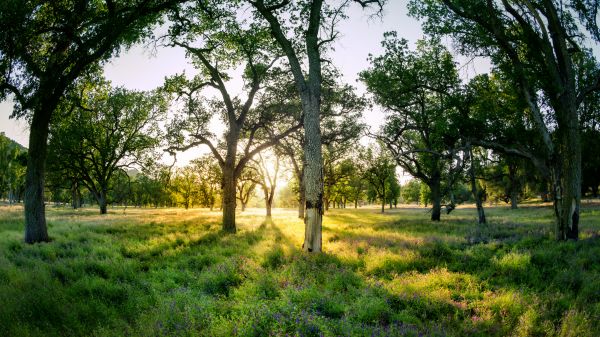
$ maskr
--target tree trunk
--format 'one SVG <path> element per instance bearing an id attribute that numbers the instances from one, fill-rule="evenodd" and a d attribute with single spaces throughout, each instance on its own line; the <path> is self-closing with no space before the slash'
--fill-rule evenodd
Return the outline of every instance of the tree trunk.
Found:
<path id="1" fill-rule="evenodd" d="M 486 219 L 482 201 L 482 192 L 477 187 L 475 169 L 474 164 L 474 160 L 472 151 L 469 147 L 469 155 L 471 162 L 471 166 L 469 171 L 471 184 L 471 188 L 473 196 L 475 200 L 478 217 L 478 224 L 486 224 Z"/>
<path id="2" fill-rule="evenodd" d="M 562 240 L 571 239 L 578 240 L 578 231 L 581 196 L 581 147 L 577 112 L 573 104 L 572 108 L 567 110 L 565 124 L 559 132 L 559 144 L 558 159 L 560 163 L 561 173 L 559 176 L 558 184 L 560 188 L 555 198 L 555 209 L 559 210 L 557 218 L 557 239 Z"/>
<path id="3" fill-rule="evenodd" d="M 49 242 L 45 215 L 44 190 L 45 163 L 47 155 L 47 143 L 49 127 L 49 122 L 52 111 L 36 110 L 34 113 L 30 128 L 28 156 L 26 175 L 25 208 L 25 243 Z"/>
<path id="4" fill-rule="evenodd" d="M 80 205 L 78 204 L 80 203 L 78 189 L 78 185 L 77 181 L 73 181 L 72 186 L 72 208 L 74 209 L 78 209 Z"/>
<path id="5" fill-rule="evenodd" d="M 309 83 L 309 93 L 304 93 L 302 101 L 304 116 L 305 141 L 304 148 L 304 180 L 306 204 L 305 221 L 305 237 L 303 245 L 303 250 L 307 252 L 322 252 L 322 228 L 323 206 L 323 165 L 321 143 L 320 116 L 320 81 L 313 83 Z"/>
<path id="6" fill-rule="evenodd" d="M 106 192 L 103 191 L 99 193 L 98 200 L 97 200 L 99 204 L 100 210 L 100 214 L 107 214 L 107 203 Z"/>
<path id="7" fill-rule="evenodd" d="M 270 198 L 266 198 L 265 201 L 266 211 L 266 215 L 267 217 L 271 217 L 272 213 L 272 199 Z"/>
<path id="8" fill-rule="evenodd" d="M 431 180 L 431 184 L 429 185 L 430 191 L 431 189 L 432 208 L 431 221 L 440 221 L 441 217 L 441 188 L 440 181 L 439 177 L 435 177 Z"/>
<path id="9" fill-rule="evenodd" d="M 235 215 L 236 203 L 236 181 L 233 168 L 223 167 L 223 182 L 222 199 L 223 197 L 222 208 L 223 214 L 222 227 L 223 231 L 231 233 L 235 233 L 236 231 Z"/>
<path id="10" fill-rule="evenodd" d="M 510 199 L 511 201 L 511 209 L 518 209 L 518 192 L 514 191 L 511 191 Z"/>

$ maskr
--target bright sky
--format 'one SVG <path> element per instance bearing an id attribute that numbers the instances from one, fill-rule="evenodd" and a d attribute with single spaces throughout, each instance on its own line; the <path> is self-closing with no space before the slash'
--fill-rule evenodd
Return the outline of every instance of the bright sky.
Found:
<path id="1" fill-rule="evenodd" d="M 372 18 L 358 6 L 352 6 L 348 13 L 350 18 L 339 25 L 341 36 L 335 43 L 335 52 L 331 55 L 337 67 L 342 71 L 345 82 L 356 86 L 360 93 L 365 93 L 364 86 L 357 81 L 358 73 L 369 66 L 367 59 L 369 53 L 377 55 L 383 52 L 380 43 L 384 32 L 393 30 L 397 31 L 399 36 L 408 39 L 412 44 L 423 37 L 419 22 L 407 16 L 406 0 L 394 0 L 388 2 L 382 18 Z M 174 48 L 161 48 L 153 50 L 146 46 L 136 46 L 114 58 L 105 66 L 105 76 L 115 85 L 124 86 L 130 89 L 149 90 L 161 85 L 165 77 L 185 70 L 188 75 L 195 72 L 185 58 L 183 50 Z M 26 122 L 7 118 L 12 111 L 12 102 L 1 102 L 0 107 L 0 131 L 27 147 L 28 130 Z M 381 125 L 384 116 L 380 109 L 376 108 L 364 112 L 364 121 L 375 130 Z M 487 71 L 490 67 L 484 62 L 479 62 L 464 68 L 469 73 L 462 76 L 469 77 L 476 73 Z M 178 162 L 186 162 L 207 151 L 202 148 L 196 148 L 178 156 Z M 464 59 L 458 58 L 459 63 Z"/>

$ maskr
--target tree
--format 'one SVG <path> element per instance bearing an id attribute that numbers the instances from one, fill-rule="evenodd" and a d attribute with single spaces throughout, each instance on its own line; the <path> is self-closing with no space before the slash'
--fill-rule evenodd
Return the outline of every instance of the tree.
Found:
<path id="1" fill-rule="evenodd" d="M 49 2 L 8 0 L 0 2 L 0 101 L 11 95 L 16 99 L 13 116 L 20 117 L 27 116 L 30 122 L 25 200 L 25 242 L 30 243 L 49 241 L 45 217 L 44 192 L 45 161 L 47 156 L 47 142 L 50 123 L 57 108 L 80 76 L 97 67 L 119 51 L 122 46 L 131 45 L 150 33 L 150 26 L 159 19 L 162 12 L 184 0 L 116 1 L 53 1 Z"/>
<path id="2" fill-rule="evenodd" d="M 80 178 L 82 183 L 92 194 L 98 203 L 101 214 L 107 214 L 107 199 L 113 178 L 116 173 L 143 162 L 148 152 L 158 146 L 161 135 L 158 124 L 166 116 L 167 104 L 163 96 L 156 92 L 143 92 L 131 91 L 121 88 L 112 88 L 107 84 L 102 86 L 82 89 L 83 94 L 80 100 L 63 105 L 70 110 L 65 116 L 57 117 L 51 128 L 49 164 L 53 171 L 69 172 Z"/>
<path id="3" fill-rule="evenodd" d="M 304 134 L 304 146 L 303 191 L 305 195 L 305 237 L 302 249 L 307 252 L 321 252 L 322 248 L 323 185 L 322 166 L 321 131 L 320 126 L 322 75 L 322 47 L 335 39 L 337 35 L 335 28 L 337 22 L 344 16 L 343 11 L 349 2 L 345 0 L 339 8 L 330 8 L 324 5 L 324 0 L 313 0 L 307 3 L 299 2 L 284 1 L 273 3 L 262 0 L 247 0 L 267 23 L 273 37 L 286 56 L 302 103 Z M 291 20 L 292 27 L 285 27 L 281 16 L 288 16 L 295 19 Z M 364 6 L 373 3 L 380 4 L 384 1 L 363 0 L 354 0 Z M 307 60 L 308 71 L 304 70 L 302 64 L 303 55 Z M 325 28 L 325 32 L 330 32 L 323 38 L 319 38 L 321 28 Z M 289 32 L 293 32 L 295 36 L 291 37 Z"/>
<path id="4" fill-rule="evenodd" d="M 176 14 L 172 19 L 174 23 L 170 31 L 171 44 L 185 49 L 201 72 L 190 80 L 184 75 L 178 75 L 167 79 L 165 87 L 184 101 L 184 107 L 169 126 L 170 151 L 180 151 L 205 144 L 217 160 L 222 170 L 223 231 L 232 233 L 236 232 L 235 215 L 237 182 L 247 164 L 254 155 L 274 145 L 280 140 L 301 127 L 300 118 L 294 112 L 284 108 L 285 102 L 269 100 L 269 92 L 262 95 L 263 105 L 253 108 L 255 99 L 263 87 L 272 82 L 281 81 L 269 88 L 274 97 L 280 97 L 277 90 L 285 90 L 285 86 L 278 85 L 287 78 L 275 65 L 280 59 L 274 52 L 266 30 L 252 23 L 237 22 L 235 4 L 206 8 L 201 4 L 188 8 L 186 12 Z M 227 71 L 232 71 L 241 66 L 245 68 L 243 74 L 245 98 L 232 96 L 226 85 L 228 78 Z M 222 149 L 216 144 L 214 135 L 209 131 L 209 123 L 215 111 L 219 113 L 226 127 Z M 220 97 L 208 101 L 201 92 L 206 87 L 216 89 Z M 194 47 L 193 43 L 203 42 L 203 47 Z M 288 126 L 279 130 L 274 124 Z M 243 149 L 239 149 L 243 137 Z M 281 131 L 272 134 L 272 130 Z"/>
<path id="5" fill-rule="evenodd" d="M 402 186 L 401 191 L 401 195 L 404 203 L 412 203 L 414 202 L 419 203 L 420 199 L 420 195 L 421 183 L 416 179 L 410 179 L 406 184 Z"/>
<path id="6" fill-rule="evenodd" d="M 212 211 L 217 200 L 221 198 L 220 194 L 222 178 L 222 173 L 219 164 L 212 154 L 207 154 L 192 161 L 193 164 L 197 172 L 200 183 L 199 189 L 200 199 L 200 204 L 205 207 L 209 207 L 211 211 Z"/>
<path id="7" fill-rule="evenodd" d="M 247 205 L 251 198 L 255 195 L 255 191 L 257 184 L 257 182 L 260 178 L 257 177 L 256 171 L 251 168 L 252 167 L 247 166 L 240 176 L 237 181 L 236 188 L 237 193 L 236 198 L 240 201 L 241 205 L 241 212 L 245 211 Z"/>
<path id="8" fill-rule="evenodd" d="M 174 180 L 173 178 L 173 188 L 181 198 L 183 205 L 186 210 L 193 205 L 199 193 L 198 186 L 198 177 L 196 172 L 193 167 L 189 165 L 177 170 Z"/>
<path id="9" fill-rule="evenodd" d="M 395 178 L 395 166 L 391 157 L 380 147 L 375 154 L 373 148 L 368 148 L 366 152 L 362 156 L 362 161 L 366 168 L 364 172 L 364 178 L 370 185 L 381 202 L 381 212 L 384 213 L 385 206 L 389 192 L 386 192 L 386 188 L 389 184 L 389 180 Z"/>
<path id="10" fill-rule="evenodd" d="M 460 83 L 453 59 L 449 51 L 434 39 L 418 41 L 416 51 L 411 51 L 406 40 L 396 38 L 396 33 L 392 32 L 384 34 L 384 54 L 376 57 L 370 56 L 371 68 L 360 73 L 360 77 L 374 97 L 376 102 L 387 110 L 386 122 L 379 134 L 375 136 L 390 150 L 396 163 L 412 175 L 428 185 L 431 192 L 432 204 L 431 220 L 439 221 L 441 213 L 441 202 L 444 195 L 451 191 L 453 183 L 462 170 L 461 158 L 458 154 L 461 150 L 460 134 L 451 121 L 457 114 L 455 106 L 456 96 L 460 88 Z M 453 203 L 452 197 L 450 202 L 451 208 Z M 445 182 L 445 190 L 442 183 Z"/>
<path id="11" fill-rule="evenodd" d="M 11 204 L 20 199 L 24 185 L 25 170 L 27 158 L 27 151 L 21 146 L 4 135 L 4 133 L 0 133 L 0 199 L 6 194 L 9 204 Z"/>
<path id="12" fill-rule="evenodd" d="M 600 5 L 597 1 L 583 1 L 579 0 L 560 2 L 549 0 L 527 1 L 515 3 L 507 1 L 496 2 L 480 0 L 475 1 L 455 0 L 432 1 L 411 1 L 411 13 L 420 18 L 426 18 L 423 27 L 426 32 L 452 36 L 464 54 L 489 56 L 494 64 L 506 73 L 525 101 L 537 132 L 543 141 L 543 157 L 553 183 L 554 205 L 556 221 L 556 239 L 578 239 L 581 190 L 581 146 L 578 111 L 586 96 L 600 88 L 600 74 L 596 72 L 582 73 L 589 81 L 578 79 L 578 65 L 575 59 L 586 52 L 581 46 L 585 35 L 582 26 L 598 41 L 598 34 L 596 14 Z M 532 157 L 534 154 L 521 152 L 524 157 Z M 578 15 L 584 22 L 576 22 Z"/>
<path id="13" fill-rule="evenodd" d="M 257 179 L 256 183 L 261 186 L 264 196 L 266 212 L 266 217 L 271 217 L 272 213 L 272 209 L 280 168 L 280 158 L 274 153 L 266 153 L 264 154 L 258 153 L 258 160 L 253 160 L 254 164 L 252 167 L 256 172 Z"/>

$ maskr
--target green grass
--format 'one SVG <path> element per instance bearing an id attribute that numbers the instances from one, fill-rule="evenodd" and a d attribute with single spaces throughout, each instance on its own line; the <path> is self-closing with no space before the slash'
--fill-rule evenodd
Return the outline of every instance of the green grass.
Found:
<path id="1" fill-rule="evenodd" d="M 427 210 L 414 208 L 399 209 L 383 215 L 372 209 L 333 210 L 325 216 L 323 239 L 325 253 L 308 255 L 299 251 L 304 227 L 293 211 L 277 210 L 271 221 L 266 221 L 262 210 L 252 210 L 238 215 L 239 231 L 235 236 L 219 232 L 220 213 L 205 210 L 147 209 L 111 210 L 107 216 L 96 215 L 97 210 L 47 209 L 52 243 L 31 245 L 23 244 L 22 209 L 0 207 L 0 336 L 424 336 L 600 336 L 600 208 L 585 203 L 581 218 L 582 233 L 580 242 L 554 242 L 551 208 L 525 207 L 514 211 L 501 207 L 487 209 L 489 224 L 483 227 L 476 225 L 474 209 L 458 209 L 438 223 L 428 221 Z"/>

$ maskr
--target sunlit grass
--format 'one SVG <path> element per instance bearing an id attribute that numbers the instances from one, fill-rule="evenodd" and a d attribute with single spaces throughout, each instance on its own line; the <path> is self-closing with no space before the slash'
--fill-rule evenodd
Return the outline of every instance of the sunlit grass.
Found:
<path id="1" fill-rule="evenodd" d="M 238 234 L 232 235 L 220 232 L 220 212 L 203 209 L 110 209 L 108 215 L 100 216 L 95 209 L 48 208 L 48 221 L 53 242 L 29 246 L 22 242 L 22 208 L 0 207 L 0 335 L 13 336 L 238 336 L 395 336 L 399 335 L 464 336 L 600 336 L 600 207 L 583 204 L 581 241 L 557 243 L 552 240 L 553 222 L 551 208 L 530 206 L 516 210 L 500 207 L 486 209 L 490 224 L 478 227 L 473 209 L 465 206 L 446 216 L 439 223 L 431 222 L 425 208 L 403 207 L 381 215 L 377 209 L 335 209 L 327 213 L 323 226 L 324 254 L 307 255 L 300 250 L 305 229 L 295 210 L 276 210 L 270 219 L 265 218 L 263 209 L 250 209 L 238 215 Z"/>

